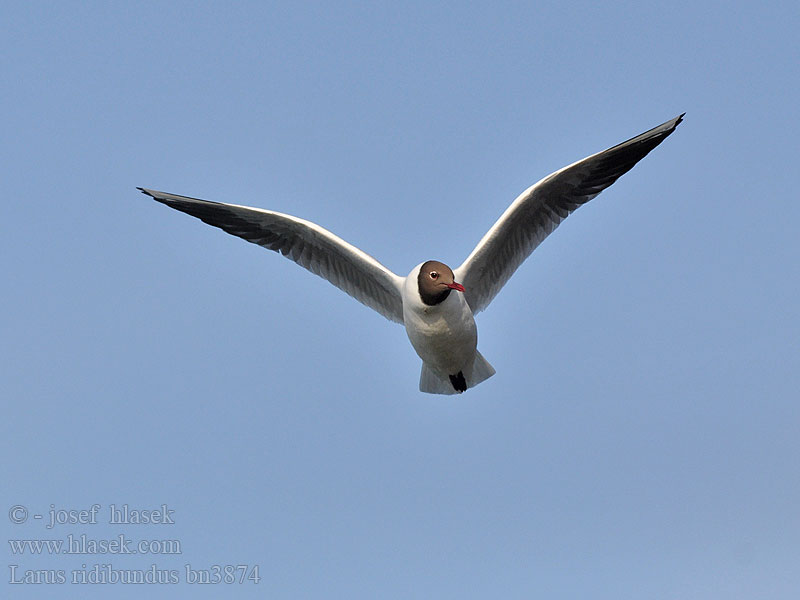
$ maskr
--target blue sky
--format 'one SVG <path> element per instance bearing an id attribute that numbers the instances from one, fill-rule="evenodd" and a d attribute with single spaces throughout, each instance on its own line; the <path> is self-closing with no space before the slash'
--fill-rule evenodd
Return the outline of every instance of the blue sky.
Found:
<path id="1" fill-rule="evenodd" d="M 2 9 L 3 220 L 2 471 L 4 512 L 24 505 L 30 517 L 22 524 L 3 518 L 5 539 L 115 538 L 180 540 L 182 555 L 14 555 L 7 544 L 2 566 L 5 598 L 53 598 L 316 598 L 795 598 L 800 585 L 800 347 L 797 174 L 800 71 L 797 2 L 565 3 L 46 3 L 5 2 Z M 687 111 L 677 132 L 602 195 L 572 215 L 523 265 L 478 322 L 480 348 L 498 374 L 461 397 L 436 397 L 417 392 L 420 364 L 403 330 L 288 261 L 158 204 L 137 192 L 135 186 L 277 210 L 313 220 L 363 249 L 401 275 L 428 258 L 458 265 L 517 194 L 542 176 Z M 114 569 L 176 569 L 177 585 L 11 585 L 10 566 L 71 571 L 110 563 Z M 260 583 L 194 586 L 185 582 L 185 564 L 196 570 L 217 565 L 259 565 Z M 109 505 L 174 509 L 174 525 L 108 524 Z M 51 504 L 59 511 L 101 507 L 99 523 L 43 526 Z"/>

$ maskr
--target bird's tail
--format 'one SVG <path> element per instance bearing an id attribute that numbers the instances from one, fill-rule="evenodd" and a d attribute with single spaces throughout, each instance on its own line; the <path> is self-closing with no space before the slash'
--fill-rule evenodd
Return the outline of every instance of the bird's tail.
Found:
<path id="1" fill-rule="evenodd" d="M 495 374 L 495 370 L 477 350 L 475 358 L 470 366 L 462 372 L 451 377 L 443 378 L 436 374 L 427 364 L 423 362 L 421 371 L 419 389 L 423 392 L 434 394 L 452 395 L 461 392 L 464 388 L 459 389 L 461 382 L 466 382 L 466 389 L 472 388 Z"/>
<path id="2" fill-rule="evenodd" d="M 474 387 L 475 386 L 494 375 L 496 371 L 488 361 L 476 350 L 476 356 L 469 374 L 465 374 L 467 382 L 468 388 Z"/>

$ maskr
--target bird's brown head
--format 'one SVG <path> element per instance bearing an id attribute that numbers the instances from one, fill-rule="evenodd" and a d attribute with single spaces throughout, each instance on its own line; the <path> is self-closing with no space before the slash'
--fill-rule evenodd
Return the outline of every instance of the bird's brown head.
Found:
<path id="1" fill-rule="evenodd" d="M 445 300 L 453 289 L 463 293 L 466 289 L 459 283 L 455 282 L 455 278 L 452 270 L 446 265 L 438 261 L 427 261 L 421 266 L 418 278 L 418 286 L 420 296 L 424 304 L 431 306 L 437 305 Z"/>

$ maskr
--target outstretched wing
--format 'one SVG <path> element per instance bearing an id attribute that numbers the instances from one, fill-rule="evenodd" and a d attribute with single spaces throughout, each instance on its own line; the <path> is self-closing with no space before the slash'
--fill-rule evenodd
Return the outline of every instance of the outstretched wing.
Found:
<path id="1" fill-rule="evenodd" d="M 273 211 L 208 201 L 146 189 L 137 188 L 159 202 L 198 218 L 207 223 L 250 242 L 280 253 L 313 273 L 322 277 L 357 300 L 395 322 L 403 323 L 401 287 L 403 280 L 370 256 L 321 227 L 308 221 Z"/>
<path id="2" fill-rule="evenodd" d="M 672 133 L 683 118 L 683 114 L 667 122 L 627 141 L 568 166 L 546 177 L 523 192 L 509 207 L 482 239 L 462 265 L 455 270 L 456 280 L 464 285 L 466 299 L 474 313 L 484 310 L 520 265 L 547 236 L 570 214 L 580 206 L 586 203 L 612 184 Z"/>

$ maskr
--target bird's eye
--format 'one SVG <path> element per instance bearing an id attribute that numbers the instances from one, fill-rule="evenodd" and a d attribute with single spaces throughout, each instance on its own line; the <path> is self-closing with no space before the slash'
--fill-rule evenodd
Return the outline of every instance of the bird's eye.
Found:
<path id="1" fill-rule="evenodd" d="M 434 271 L 433 270 L 430 274 L 431 279 L 437 279 L 439 276 L 438 272 Z"/>

